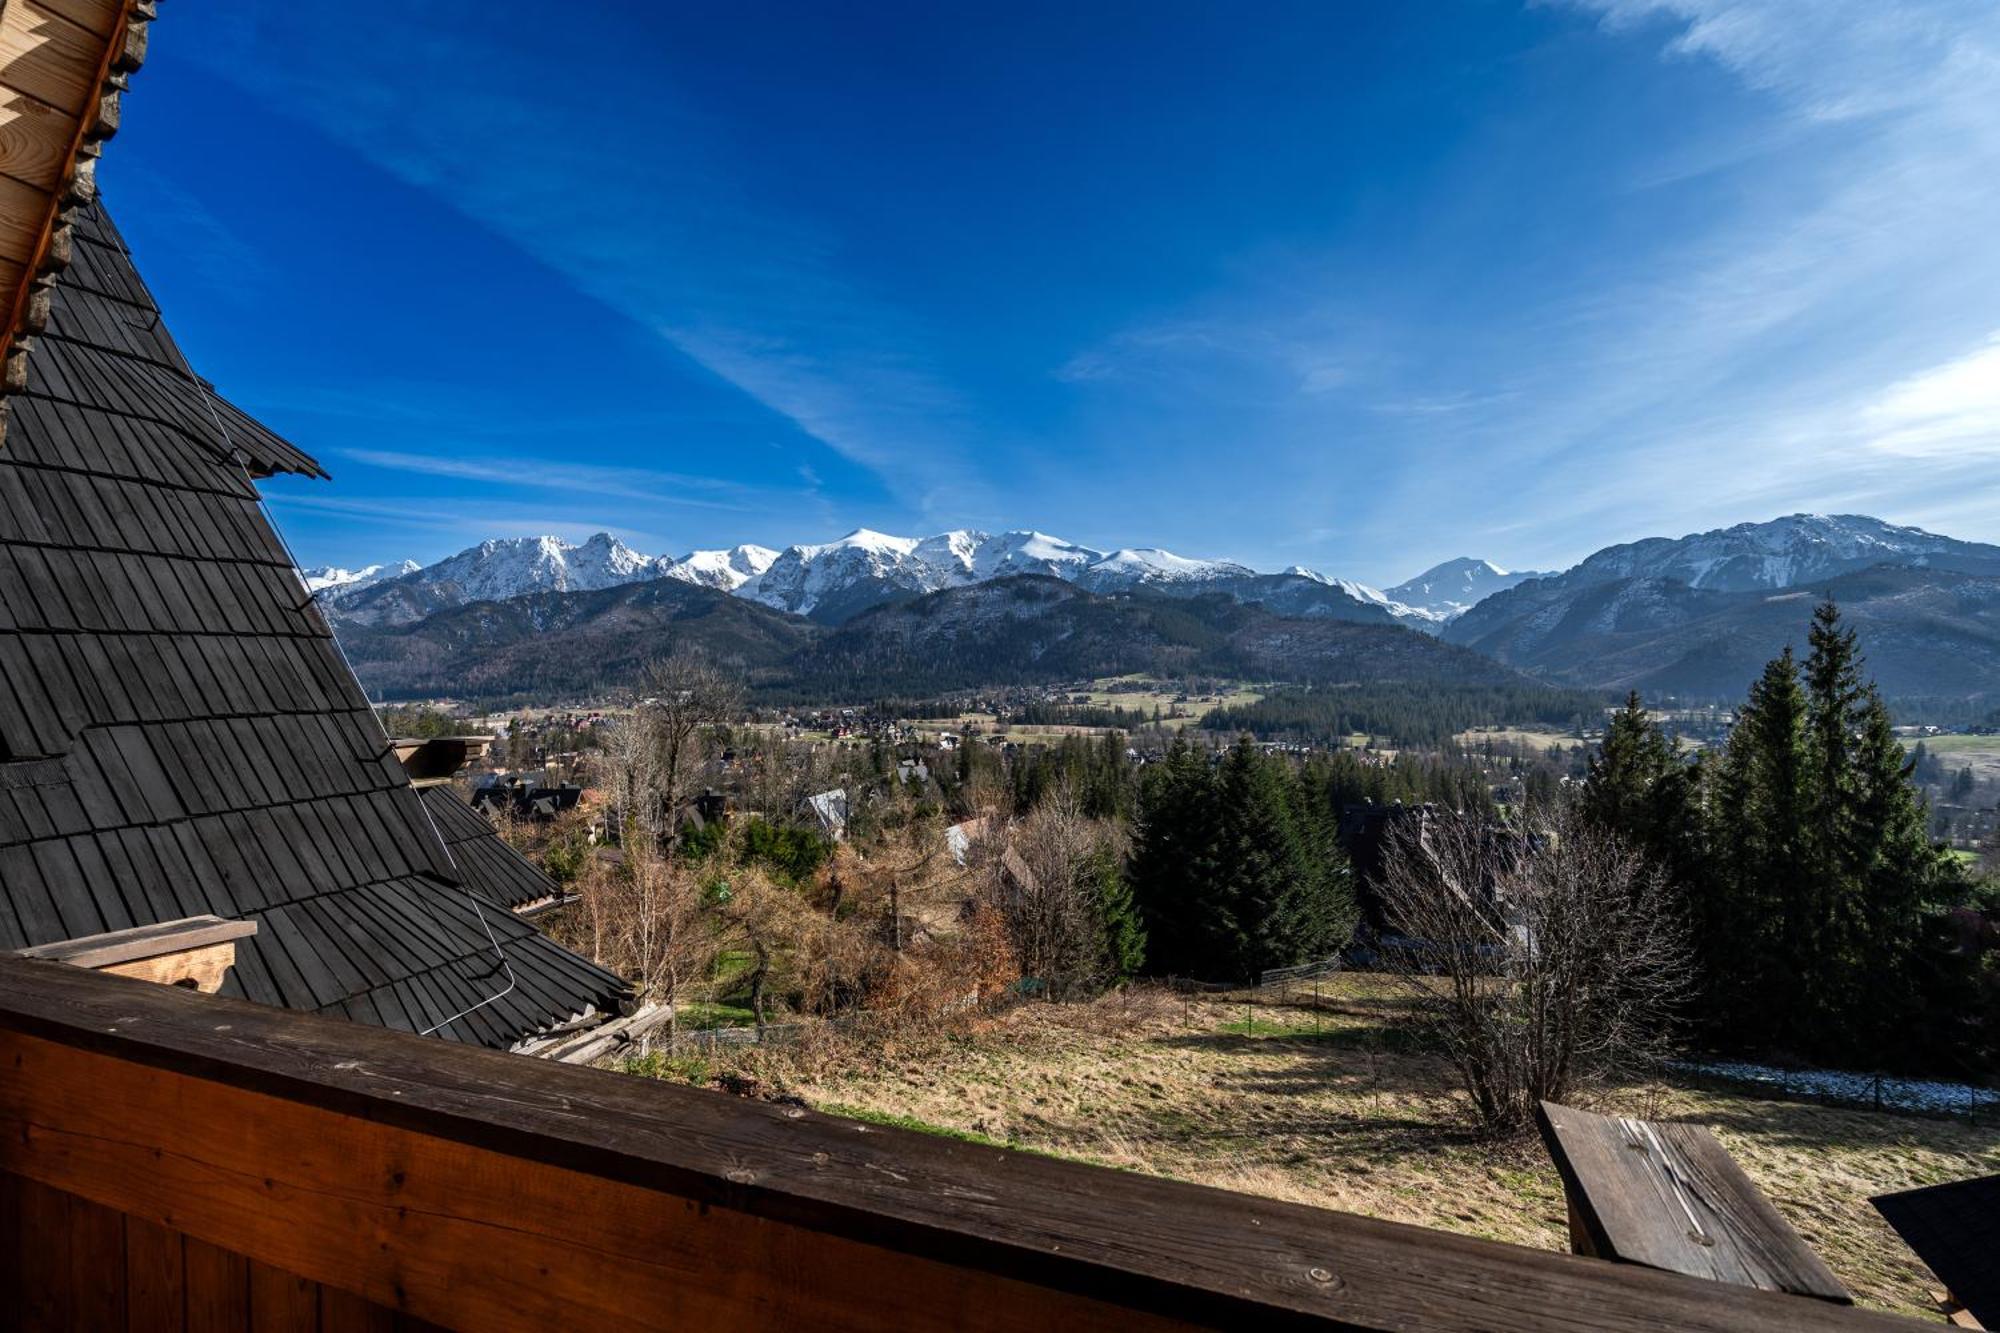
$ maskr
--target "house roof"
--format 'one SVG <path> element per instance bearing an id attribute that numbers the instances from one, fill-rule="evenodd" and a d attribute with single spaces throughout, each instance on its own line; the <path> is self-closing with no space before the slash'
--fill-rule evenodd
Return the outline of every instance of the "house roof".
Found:
<path id="1" fill-rule="evenodd" d="M 68 262 L 70 210 L 95 196 L 94 168 L 100 142 L 116 132 L 126 78 L 144 59 L 148 23 L 154 12 L 153 0 L 16 0 L 0 5 L 0 209 L 0 330 L 10 386 L 18 384 L 20 358 L 46 320 L 51 276 Z"/>
<path id="2" fill-rule="evenodd" d="M 498 1047 L 626 997 L 621 979 L 557 947 L 502 906 L 523 878 L 503 846 L 452 845 L 409 779 L 265 512 L 252 479 L 276 472 L 324 475 L 312 459 L 213 393 L 176 348 L 109 217 L 95 203 L 71 209 L 71 262 L 55 277 L 46 324 L 32 346 L 0 451 L 0 948 L 14 948 L 205 913 L 258 921 L 224 989 L 254 1000 L 412 1030 Z"/>
<path id="3" fill-rule="evenodd" d="M 487 818 L 470 807 L 451 786 L 438 785 L 420 789 L 419 794 L 441 838 L 463 871 L 474 878 L 488 897 L 512 910 L 562 897 L 560 887 L 542 871 L 507 845 Z"/>
<path id="4" fill-rule="evenodd" d="M 1875 1196 L 1870 1201 L 1957 1301 L 1984 1328 L 2000 1328 L 2000 1174 Z"/>

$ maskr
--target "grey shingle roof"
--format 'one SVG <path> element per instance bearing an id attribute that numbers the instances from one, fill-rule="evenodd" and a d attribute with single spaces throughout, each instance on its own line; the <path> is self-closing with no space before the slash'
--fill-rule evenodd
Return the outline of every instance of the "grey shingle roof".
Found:
<path id="1" fill-rule="evenodd" d="M 488 896 L 512 910 L 560 896 L 561 890 L 553 880 L 507 845 L 487 818 L 470 807 L 449 785 L 421 788 L 420 795 L 450 853 L 466 874 L 474 878 Z"/>
<path id="2" fill-rule="evenodd" d="M 253 479 L 279 471 L 324 476 L 314 460 L 212 393 L 175 346 L 108 217 L 94 206 L 77 212 L 73 250 L 0 447 L 0 948 L 19 947 L 202 913 L 257 919 L 260 932 L 241 947 L 228 989 L 254 1000 L 420 1031 L 504 990 L 506 994 L 447 1026 L 442 1035 L 499 1047 L 594 1006 L 613 1009 L 625 994 L 620 979 L 549 942 L 503 907 L 541 876 L 496 839 L 458 855 L 404 772 L 260 504 Z"/>

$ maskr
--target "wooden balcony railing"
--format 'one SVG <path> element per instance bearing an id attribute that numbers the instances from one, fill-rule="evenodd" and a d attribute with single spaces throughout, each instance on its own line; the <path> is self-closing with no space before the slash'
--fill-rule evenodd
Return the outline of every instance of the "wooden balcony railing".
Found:
<path id="1" fill-rule="evenodd" d="M 1369 1329 L 1778 1330 L 1912 1327 L 1904 1321 L 1828 1304 L 839 1120 L 815 1113 L 357 1026 L 39 961 L 0 959 L 0 1328 L 387 1328 L 419 1320 L 457 1328 L 507 1330 L 625 1327 L 762 1329 L 1313 1328 Z"/>

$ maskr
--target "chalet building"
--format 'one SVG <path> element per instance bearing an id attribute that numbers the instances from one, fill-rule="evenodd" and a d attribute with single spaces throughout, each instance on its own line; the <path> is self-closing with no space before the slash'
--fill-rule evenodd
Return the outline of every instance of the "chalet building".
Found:
<path id="1" fill-rule="evenodd" d="M 318 463 L 215 392 L 178 348 L 89 178 L 89 137 L 79 167 L 47 190 L 41 231 L 12 236 L 0 269 L 17 316 L 6 368 L 7 419 L 0 443 L 0 952 L 205 916 L 252 923 L 221 989 L 259 1002 L 501 1048 L 590 1015 L 615 1014 L 628 1000 L 620 978 L 557 947 L 507 909 L 550 896 L 554 888 L 450 794 L 419 795 L 261 505 L 256 482 L 277 473 L 325 477 Z M 62 85 L 56 64 L 21 58 L 0 71 L 42 102 L 85 109 L 100 90 Z M 43 55 L 84 29 L 59 14 L 8 8 L 22 45 Z M 133 62 L 138 41 L 128 38 L 111 62 Z"/>

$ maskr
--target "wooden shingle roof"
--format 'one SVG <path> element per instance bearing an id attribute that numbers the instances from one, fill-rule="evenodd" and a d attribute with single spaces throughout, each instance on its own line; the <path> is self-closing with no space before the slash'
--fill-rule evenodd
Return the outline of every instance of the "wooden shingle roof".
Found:
<path id="1" fill-rule="evenodd" d="M 48 318 L 27 359 L 0 454 L 0 950 L 206 913 L 258 921 L 226 988 L 250 999 L 411 1030 L 500 1046 L 626 997 L 619 978 L 555 946 L 502 906 L 526 868 L 500 843 L 459 859 L 410 781 L 263 510 L 253 479 L 281 471 L 323 476 L 315 461 L 214 394 L 180 354 L 101 205 L 72 210 L 73 256 L 54 282 Z"/>
<path id="2" fill-rule="evenodd" d="M 486 817 L 473 809 L 448 784 L 420 788 L 420 795 L 450 853 L 466 874 L 473 876 L 487 896 L 513 910 L 561 898 L 561 889 L 552 879 L 506 844 Z"/>

